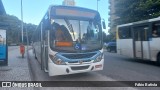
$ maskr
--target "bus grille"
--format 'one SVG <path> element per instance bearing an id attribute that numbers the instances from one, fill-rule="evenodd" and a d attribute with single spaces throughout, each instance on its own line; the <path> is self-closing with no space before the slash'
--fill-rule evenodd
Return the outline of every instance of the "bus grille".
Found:
<path id="1" fill-rule="evenodd" d="M 75 67 L 71 67 L 72 70 L 82 70 L 90 68 L 89 67 L 89 65 L 85 66 L 81 66 Z"/>
<path id="2" fill-rule="evenodd" d="M 76 59 L 89 58 L 93 57 L 96 53 L 88 53 L 84 54 L 63 54 L 63 56 L 69 59 Z"/>
<path id="3" fill-rule="evenodd" d="M 80 62 L 78 61 L 70 61 L 67 63 L 71 64 L 75 64 Z M 93 60 L 86 60 L 88 61 L 83 61 L 83 63 L 88 63 L 92 61 Z"/>

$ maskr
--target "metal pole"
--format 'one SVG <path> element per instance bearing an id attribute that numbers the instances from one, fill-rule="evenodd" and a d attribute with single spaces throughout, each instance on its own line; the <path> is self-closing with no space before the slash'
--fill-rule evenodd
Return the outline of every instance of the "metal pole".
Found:
<path id="1" fill-rule="evenodd" d="M 97 1 L 97 12 L 98 10 L 98 0 Z"/>
<path id="2" fill-rule="evenodd" d="M 97 0 L 97 12 L 98 10 L 98 1 L 99 1 L 101 0 Z"/>
<path id="3" fill-rule="evenodd" d="M 21 28 L 22 40 L 22 44 L 23 42 L 23 4 L 22 0 L 21 1 Z"/>
<path id="4" fill-rule="evenodd" d="M 26 32 L 27 44 L 27 53 L 28 51 L 28 47 L 29 43 L 28 34 L 27 25 L 26 28 Z"/>

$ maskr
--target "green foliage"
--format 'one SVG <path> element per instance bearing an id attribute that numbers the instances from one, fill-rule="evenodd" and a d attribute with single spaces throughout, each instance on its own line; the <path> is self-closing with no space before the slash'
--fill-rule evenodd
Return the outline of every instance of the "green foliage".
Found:
<path id="1" fill-rule="evenodd" d="M 8 31 L 7 35 L 8 33 L 7 39 L 8 37 L 8 41 L 9 45 L 11 43 L 17 44 L 21 43 L 21 20 L 19 20 L 16 16 L 10 15 L 0 15 L 0 21 L 1 23 L 5 23 L 9 26 L 7 26 L 7 33 Z M 34 29 L 35 31 L 36 25 L 23 23 L 24 25 L 24 34 L 23 32 L 24 36 L 24 42 L 25 44 L 27 40 L 26 39 L 26 29 L 28 31 L 29 39 L 30 41 L 31 37 L 31 36 L 33 32 Z"/>
<path id="2" fill-rule="evenodd" d="M 114 14 L 120 18 L 118 19 L 116 19 L 115 22 L 116 22 L 115 25 L 117 25 L 127 23 L 143 20 L 144 20 L 157 17 L 160 16 L 160 0 L 115 0 L 115 12 Z"/>
<path id="3" fill-rule="evenodd" d="M 106 35 L 106 34 L 107 33 L 103 32 L 103 42 L 106 42 L 115 41 L 115 38 L 113 34 Z"/>
<path id="4" fill-rule="evenodd" d="M 113 23 L 114 23 L 111 28 L 112 31 L 112 29 L 114 30 L 117 25 L 128 23 L 144 20 L 158 17 L 160 16 L 160 0 L 114 0 L 115 2 L 115 13 L 110 13 L 113 14 L 119 18 L 115 19 Z M 113 40 L 115 36 L 115 34 L 114 33 L 110 33 L 105 40 L 107 41 L 109 40 Z"/>
<path id="5" fill-rule="evenodd" d="M 29 23 L 30 24 L 24 23 L 24 43 L 27 44 L 27 37 L 26 39 L 27 35 L 28 32 L 28 38 L 30 44 L 31 42 L 32 35 L 37 26 L 38 25 L 36 25 Z"/>

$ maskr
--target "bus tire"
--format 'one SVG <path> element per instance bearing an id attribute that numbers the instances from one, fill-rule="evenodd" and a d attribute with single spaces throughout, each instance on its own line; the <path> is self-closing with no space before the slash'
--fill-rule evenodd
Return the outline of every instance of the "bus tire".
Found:
<path id="1" fill-rule="evenodd" d="M 160 52 L 157 57 L 157 65 L 159 65 L 160 67 Z"/>

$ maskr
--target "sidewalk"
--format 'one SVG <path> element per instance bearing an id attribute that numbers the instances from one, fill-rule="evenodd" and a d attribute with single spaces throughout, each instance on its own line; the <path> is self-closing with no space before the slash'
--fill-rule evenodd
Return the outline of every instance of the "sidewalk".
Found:
<path id="1" fill-rule="evenodd" d="M 27 53 L 25 53 L 25 57 L 23 59 L 21 56 L 19 52 L 19 46 L 10 46 L 12 47 L 8 47 L 8 66 L 0 66 L 0 81 L 31 81 L 30 71 L 29 70 L 27 58 Z M 10 90 L 17 90 L 17 88 L 13 88 Z M 25 89 L 29 90 L 32 88 L 27 88 Z M 1 87 L 0 90 L 2 89 Z M 23 88 L 18 88 L 21 89 Z"/>

